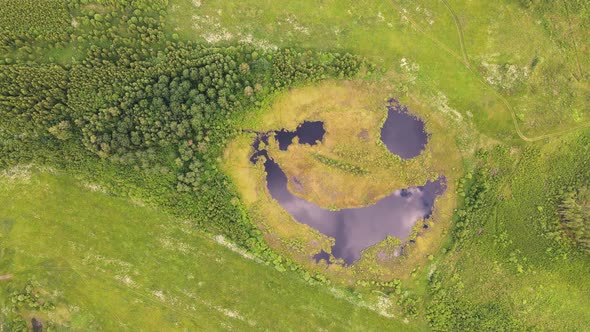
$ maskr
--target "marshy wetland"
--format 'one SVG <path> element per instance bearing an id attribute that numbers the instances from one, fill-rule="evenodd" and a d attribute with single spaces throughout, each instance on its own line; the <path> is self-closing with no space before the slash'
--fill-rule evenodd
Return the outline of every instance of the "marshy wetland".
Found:
<path id="1" fill-rule="evenodd" d="M 228 172 L 233 174 L 254 216 L 267 239 L 276 249 L 290 252 L 290 256 L 313 269 L 327 269 L 336 275 L 354 279 L 353 275 L 364 269 L 369 262 L 377 267 L 382 277 L 399 273 L 424 258 L 424 253 L 438 246 L 440 235 L 448 225 L 448 219 L 443 217 L 453 205 L 455 169 L 448 168 L 450 156 L 457 156 L 456 150 L 438 151 L 445 139 L 438 134 L 439 119 L 423 118 L 387 95 L 386 89 L 356 82 L 329 82 L 317 87 L 296 89 L 277 99 L 271 107 L 260 115 L 246 133 L 232 143 L 226 153 Z M 449 151 L 443 163 L 436 163 L 436 158 Z"/>
<path id="2" fill-rule="evenodd" d="M 335 240 L 330 252 L 336 260 L 342 260 L 349 265 L 360 259 L 363 250 L 384 240 L 389 236 L 399 239 L 400 247 L 395 255 L 400 255 L 405 242 L 416 226 L 427 229 L 428 225 L 424 223 L 417 225 L 418 221 L 423 221 L 429 217 L 433 210 L 436 197 L 443 194 L 445 187 L 445 180 L 444 176 L 420 186 L 411 187 L 397 190 L 369 206 L 336 210 L 324 209 L 290 192 L 287 185 L 288 181 L 285 173 L 262 146 L 269 143 L 269 137 L 273 137 L 278 142 L 280 150 L 287 151 L 295 138 L 299 144 L 315 145 L 323 140 L 325 130 L 321 121 L 309 122 L 305 121 L 294 131 L 280 130 L 269 133 L 259 133 L 253 144 L 254 153 L 249 159 L 255 165 L 263 157 L 267 187 L 270 194 L 297 222 L 305 224 Z M 387 106 L 387 118 L 381 130 L 381 139 L 391 152 L 405 159 L 415 157 L 424 149 L 428 135 L 424 130 L 424 123 L 410 113 L 396 101 L 392 99 Z M 323 258 L 329 263 L 328 253 L 323 251 L 313 259 Z M 299 180 L 292 178 L 296 186 Z M 349 190 L 355 190 L 353 182 Z"/>

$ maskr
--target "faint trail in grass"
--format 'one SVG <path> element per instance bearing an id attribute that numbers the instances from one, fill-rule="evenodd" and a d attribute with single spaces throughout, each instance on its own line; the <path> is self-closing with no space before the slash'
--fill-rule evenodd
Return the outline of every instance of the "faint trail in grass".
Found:
<path id="1" fill-rule="evenodd" d="M 574 29 L 572 29 L 572 25 L 570 17 L 570 13 L 567 5 L 567 1 L 563 0 L 563 4 L 565 9 L 566 14 L 566 18 L 568 22 L 569 28 L 569 33 L 571 37 L 573 43 L 574 51 L 575 58 L 577 66 L 579 78 L 576 78 L 577 81 L 580 81 L 583 77 L 583 71 L 580 63 L 579 56 L 579 52 L 578 48 L 577 41 L 573 33 L 570 32 Z"/>
<path id="2" fill-rule="evenodd" d="M 90 286 L 87 280 L 88 280 L 88 276 L 84 276 L 68 262 L 66 261 L 69 267 L 69 270 L 74 272 L 79 277 L 79 281 L 83 283 L 88 287 L 90 287 Z M 125 327 L 127 327 L 127 325 L 119 314 L 113 311 L 112 312 L 113 316 L 120 326 Z M 90 300 L 89 296 L 80 292 L 79 294 L 81 294 L 86 300 L 87 305 L 92 306 L 96 308 L 94 301 Z M 96 276 L 96 273 L 92 275 Z"/>
<path id="3" fill-rule="evenodd" d="M 461 50 L 463 55 L 464 62 L 467 69 L 477 76 L 479 81 L 485 85 L 488 88 L 493 91 L 496 96 L 501 99 L 501 100 L 505 106 L 510 112 L 514 127 L 517 134 L 521 139 L 525 141 L 530 142 L 542 139 L 545 137 L 530 138 L 525 135 L 520 129 L 516 115 L 512 107 L 506 98 L 502 95 L 492 86 L 486 81 L 482 78 L 480 73 L 472 68 L 470 64 L 467 52 L 465 47 L 463 29 L 461 24 L 455 12 L 448 2 L 447 0 L 441 0 L 445 6 L 451 14 L 455 23 L 460 43 Z"/>
<path id="4" fill-rule="evenodd" d="M 160 300 L 156 300 L 147 296 L 144 294 L 137 291 L 126 285 L 121 284 L 117 282 L 111 276 L 99 271 L 92 271 L 92 278 L 102 279 L 105 283 L 115 287 L 133 294 L 157 306 L 162 306 L 173 312 L 174 312 L 180 315 L 186 315 L 191 317 L 194 323 L 198 322 L 198 318 L 191 313 L 183 309 L 178 309 Z M 81 281 L 90 287 L 86 280 L 91 278 L 87 273 L 82 272 L 78 269 L 70 266 L 71 270 L 79 276 Z M 125 326 L 126 326 L 121 319 L 118 321 Z M 87 300 L 91 302 L 93 301 Z"/>
<path id="5" fill-rule="evenodd" d="M 427 32 L 414 20 L 407 13 L 403 13 L 404 8 L 399 5 L 394 1 L 393 2 L 394 6 L 396 6 L 399 12 L 402 13 L 402 18 L 408 21 L 412 26 L 416 30 L 422 34 L 443 49 L 457 60 L 461 61 L 462 56 L 458 54 L 450 48 L 445 44 L 432 36 Z"/>
<path id="6" fill-rule="evenodd" d="M 447 9 L 448 9 L 452 16 L 455 23 L 456 29 L 458 34 L 461 50 L 465 64 L 469 69 L 470 65 L 470 64 L 467 53 L 464 40 L 464 35 L 462 27 L 458 18 L 458 17 L 455 12 L 446 0 L 441 0 Z"/>
<path id="7" fill-rule="evenodd" d="M 131 293 L 157 306 L 162 306 L 180 315 L 188 315 L 195 323 L 199 320 L 194 314 L 185 310 L 175 308 L 165 302 L 156 300 L 147 296 L 146 295 L 135 290 L 128 286 L 119 283 L 109 274 L 100 271 L 94 270 L 89 273 L 82 272 L 79 268 L 75 268 L 66 260 L 67 268 L 52 268 L 49 270 L 65 272 L 69 271 L 78 276 L 77 280 L 85 285 L 88 289 L 92 289 L 94 287 L 89 284 L 87 280 L 93 279 L 102 279 L 104 285 L 108 285 Z M 109 312 L 114 315 L 121 326 L 127 326 L 123 319 L 114 311 Z M 33 268 L 24 270 L 20 273 L 29 273 L 36 270 L 43 271 L 48 271 L 46 267 L 41 268 Z M 95 301 L 90 299 L 86 294 L 78 293 L 83 296 L 84 296 L 87 304 L 93 307 Z"/>
<path id="8" fill-rule="evenodd" d="M 511 115 L 514 128 L 520 139 L 527 142 L 533 142 L 562 135 L 582 129 L 590 127 L 590 121 L 580 125 L 568 128 L 562 130 L 533 137 L 529 137 L 524 134 L 519 126 L 516 114 L 512 106 L 508 100 L 490 84 L 484 80 L 481 74 L 471 66 L 468 57 L 464 42 L 463 29 L 455 12 L 447 1 L 448 0 L 441 0 L 444 4 L 446 8 L 450 11 L 455 23 L 460 42 L 462 55 L 458 54 L 450 48 L 444 43 L 434 37 L 429 33 L 422 29 L 420 25 L 410 17 L 407 13 L 403 13 L 402 9 L 405 9 L 393 1 L 392 3 L 399 9 L 402 14 L 402 18 L 406 19 L 415 29 L 440 47 L 456 59 L 462 62 L 469 71 L 477 77 L 479 82 L 494 93 L 502 102 Z"/>

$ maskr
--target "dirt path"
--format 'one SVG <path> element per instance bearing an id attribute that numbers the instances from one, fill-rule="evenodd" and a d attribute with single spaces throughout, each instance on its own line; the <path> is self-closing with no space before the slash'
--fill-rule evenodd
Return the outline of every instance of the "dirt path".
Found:
<path id="1" fill-rule="evenodd" d="M 548 133 L 534 137 L 529 137 L 524 134 L 519 126 L 516 114 L 512 106 L 505 97 L 486 81 L 483 78 L 480 73 L 471 66 L 465 46 L 463 30 L 462 26 L 455 12 L 448 2 L 447 0 L 441 0 L 453 17 L 459 38 L 461 50 L 461 55 L 458 54 L 441 41 L 437 39 L 421 28 L 419 24 L 406 14 L 403 14 L 403 17 L 408 20 L 415 29 L 439 46 L 455 58 L 463 63 L 468 70 L 477 77 L 479 82 L 492 92 L 497 97 L 501 100 L 507 110 L 510 112 L 514 128 L 519 138 L 527 142 L 533 142 L 548 138 L 555 137 L 581 129 L 590 127 L 590 121 L 582 124 L 551 133 Z M 393 4 L 399 9 L 403 8 L 398 5 L 393 0 Z"/>
<path id="2" fill-rule="evenodd" d="M 464 36 L 462 26 L 455 12 L 450 5 L 446 0 L 441 0 L 447 9 L 448 9 L 452 16 L 459 36 L 459 40 L 462 54 L 464 59 L 465 65 L 469 68 L 470 68 L 470 64 L 464 41 Z"/>
<path id="3" fill-rule="evenodd" d="M 501 99 L 503 103 L 510 113 L 516 133 L 521 139 L 528 142 L 532 142 L 561 135 L 581 129 L 590 127 L 590 122 L 589 122 L 552 133 L 545 134 L 535 137 L 528 137 L 524 134 L 519 126 L 515 111 L 512 106 L 505 97 L 486 81 L 482 78 L 480 73 L 476 71 L 470 66 L 464 42 L 463 30 L 461 25 L 455 12 L 446 0 L 441 0 L 450 12 L 453 17 L 458 32 L 461 48 L 467 68 L 479 78 L 480 82 L 489 88 L 497 97 Z"/>

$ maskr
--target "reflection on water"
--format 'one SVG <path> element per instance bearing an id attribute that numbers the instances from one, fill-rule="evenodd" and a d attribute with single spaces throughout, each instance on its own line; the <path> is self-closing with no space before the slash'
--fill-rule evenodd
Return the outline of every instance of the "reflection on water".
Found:
<path id="1" fill-rule="evenodd" d="M 381 139 L 391 153 L 395 154 L 404 159 L 410 159 L 418 156 L 425 147 L 428 137 L 425 131 L 425 126 L 423 122 L 409 113 L 406 107 L 391 99 L 388 106 L 388 116 L 381 130 Z"/>

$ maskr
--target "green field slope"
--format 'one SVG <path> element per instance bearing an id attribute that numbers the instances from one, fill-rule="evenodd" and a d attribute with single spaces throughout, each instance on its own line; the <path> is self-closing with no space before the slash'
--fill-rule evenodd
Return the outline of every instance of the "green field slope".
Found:
<path id="1" fill-rule="evenodd" d="M 145 330 L 150 331 L 278 330 L 285 331 L 340 330 L 412 330 L 410 326 L 350 303 L 344 298 L 340 299 L 323 286 L 311 286 L 293 275 L 280 273 L 274 269 L 235 252 L 197 231 L 190 224 L 124 199 L 116 198 L 102 192 L 100 187 L 81 183 L 62 175 L 35 172 L 30 174 L 21 170 L 18 175 L 0 176 L 0 275 L 11 274 L 12 278 L 0 281 L 0 331 L 19 331 L 19 317 L 26 318 L 28 325 L 33 316 L 54 330 L 99 331 Z"/>

